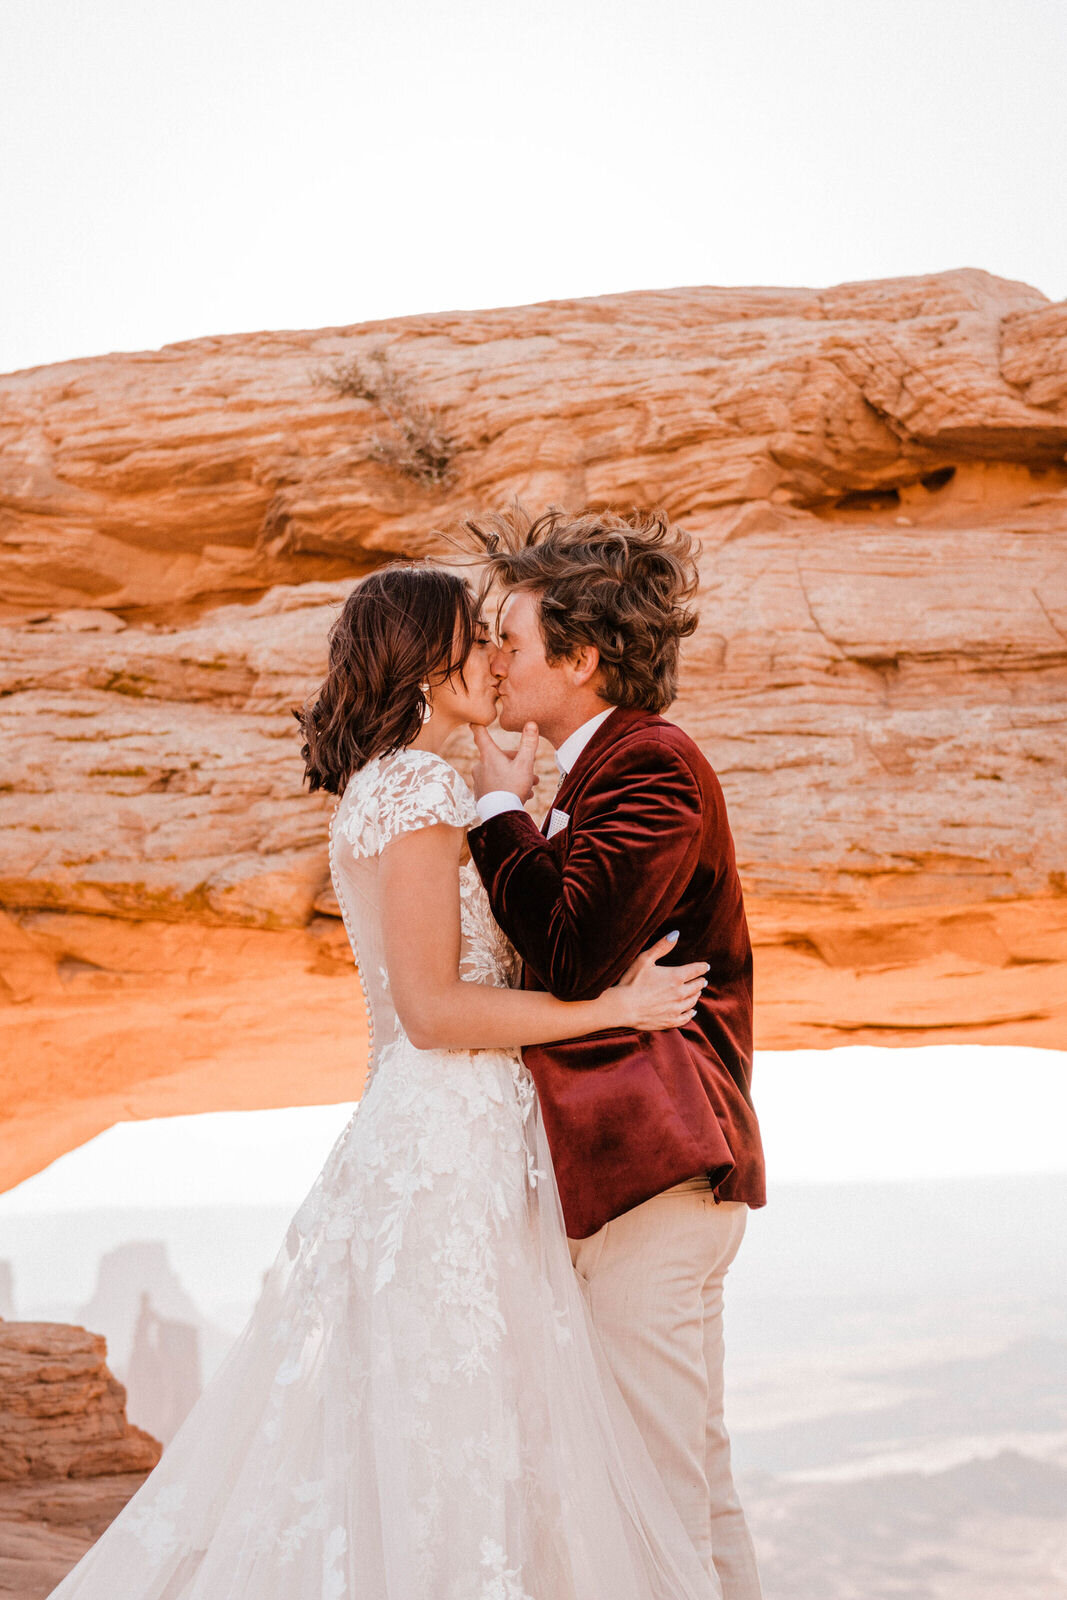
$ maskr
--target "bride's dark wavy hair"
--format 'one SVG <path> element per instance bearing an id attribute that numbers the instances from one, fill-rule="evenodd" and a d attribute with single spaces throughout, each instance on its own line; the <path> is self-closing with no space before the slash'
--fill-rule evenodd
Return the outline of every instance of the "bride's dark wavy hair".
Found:
<path id="1" fill-rule="evenodd" d="M 348 597 L 328 636 L 328 671 L 320 690 L 295 715 L 306 739 L 301 749 L 309 791 L 322 789 L 340 796 L 353 773 L 377 756 L 410 744 L 418 734 L 428 702 L 424 687 L 461 675 L 480 628 L 478 600 L 463 577 L 429 564 L 413 562 L 384 567 L 363 580 Z"/>

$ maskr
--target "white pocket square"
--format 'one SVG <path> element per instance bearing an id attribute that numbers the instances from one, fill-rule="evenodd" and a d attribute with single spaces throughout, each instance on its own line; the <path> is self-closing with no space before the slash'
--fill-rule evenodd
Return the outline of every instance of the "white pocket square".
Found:
<path id="1" fill-rule="evenodd" d="M 570 820 L 569 814 L 554 808 L 551 812 L 546 838 L 550 840 L 568 825 Z"/>

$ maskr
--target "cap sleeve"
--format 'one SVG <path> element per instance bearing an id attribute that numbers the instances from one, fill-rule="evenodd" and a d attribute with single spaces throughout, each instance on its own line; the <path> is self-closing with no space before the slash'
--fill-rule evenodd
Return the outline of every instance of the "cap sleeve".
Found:
<path id="1" fill-rule="evenodd" d="M 479 821 L 472 793 L 454 768 L 442 758 L 430 752 L 408 749 L 390 755 L 358 775 L 349 802 L 337 822 L 357 858 L 379 854 L 394 837 L 440 823 L 465 828 Z"/>

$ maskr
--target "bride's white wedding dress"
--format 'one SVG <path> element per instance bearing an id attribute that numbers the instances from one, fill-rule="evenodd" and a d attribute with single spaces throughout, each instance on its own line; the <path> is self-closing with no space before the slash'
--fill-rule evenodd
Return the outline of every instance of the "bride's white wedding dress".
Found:
<path id="1" fill-rule="evenodd" d="M 378 884 L 379 852 L 395 835 L 440 821 L 465 827 L 477 820 L 472 795 L 452 767 L 434 755 L 410 749 L 372 761 L 351 779 L 330 828 L 332 877 L 367 995 L 373 1026 L 372 1077 L 359 1106 L 292 1222 L 250 1321 L 143 1487 L 53 1595 L 55 1600 L 711 1600 L 719 1586 L 705 1575 L 601 1361 L 573 1269 L 533 1087 L 517 1052 L 419 1050 L 405 1037 L 391 1002 L 383 954 Z M 462 977 L 476 983 L 507 984 L 513 959 L 472 865 L 462 867 Z"/>

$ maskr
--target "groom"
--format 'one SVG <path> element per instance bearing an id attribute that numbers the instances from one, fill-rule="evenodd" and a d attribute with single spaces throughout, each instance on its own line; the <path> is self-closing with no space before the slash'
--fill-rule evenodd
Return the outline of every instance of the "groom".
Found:
<path id="1" fill-rule="evenodd" d="M 710 962 L 708 986 L 688 1027 L 649 1034 L 622 1029 L 523 1050 L 538 1090 L 575 1263 L 607 1358 L 667 1488 L 708 1570 L 721 1584 L 725 1600 L 758 1600 L 760 1590 L 752 1544 L 731 1477 L 729 1442 L 723 1420 L 723 1280 L 744 1233 L 748 1207 L 765 1204 L 762 1146 L 750 1096 L 752 985 L 751 949 L 724 800 L 714 773 L 693 740 L 660 716 L 676 695 L 679 641 L 693 631 L 696 576 L 689 537 L 658 516 L 548 513 L 533 523 L 519 511 L 467 523 L 505 595 L 491 667 L 499 685 L 501 727 L 524 734 L 513 756 L 481 729 L 475 780 L 480 824 L 469 832 L 470 847 L 498 921 L 524 960 L 524 986 L 579 1000 L 618 982 L 638 953 L 677 929 L 676 960 Z M 540 833 L 523 807 L 532 790 L 537 728 L 554 745 L 561 779 L 549 818 Z"/>

